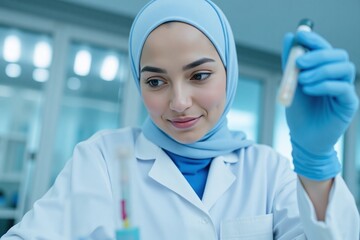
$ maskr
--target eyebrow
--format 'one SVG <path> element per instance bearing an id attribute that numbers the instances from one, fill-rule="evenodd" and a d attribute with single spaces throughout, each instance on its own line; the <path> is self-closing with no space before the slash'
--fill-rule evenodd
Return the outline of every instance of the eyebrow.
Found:
<path id="1" fill-rule="evenodd" d="M 166 74 L 167 73 L 166 70 L 160 68 L 148 66 L 146 66 L 142 68 L 141 71 L 142 72 L 148 71 L 149 72 L 162 73 Z"/>
<path id="2" fill-rule="evenodd" d="M 200 59 L 195 61 L 191 63 L 186 65 L 183 67 L 183 71 L 188 70 L 192 68 L 194 68 L 202 64 L 209 62 L 215 62 L 215 60 L 210 58 L 202 58 Z M 147 66 L 146 66 L 141 69 L 141 72 L 145 72 L 145 71 L 158 73 L 162 73 L 166 74 L 168 72 L 165 70 L 157 67 Z"/>
<path id="3" fill-rule="evenodd" d="M 195 61 L 183 67 L 184 72 L 186 70 L 190 70 L 188 69 L 194 68 L 198 66 L 207 62 L 215 62 L 215 60 L 210 58 L 202 58 L 200 59 Z"/>

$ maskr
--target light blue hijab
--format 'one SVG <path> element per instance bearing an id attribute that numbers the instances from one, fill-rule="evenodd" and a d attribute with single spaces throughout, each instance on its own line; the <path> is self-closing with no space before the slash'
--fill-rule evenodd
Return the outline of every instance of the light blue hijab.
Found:
<path id="1" fill-rule="evenodd" d="M 234 39 L 232 31 L 228 22 L 222 11 L 212 2 L 208 0 L 152 0 L 139 12 L 134 21 L 130 32 L 129 41 L 129 55 L 132 72 L 137 86 L 141 94 L 140 83 L 140 60 L 143 46 L 147 38 L 152 31 L 160 25 L 167 22 L 175 21 L 187 23 L 197 28 L 207 36 L 216 48 L 226 69 L 227 79 L 226 95 L 227 97 L 224 112 L 215 126 L 206 135 L 196 142 L 189 144 L 183 144 L 178 142 L 158 128 L 150 118 L 147 118 L 142 127 L 145 137 L 158 146 L 171 152 L 184 157 L 196 159 L 212 158 L 250 145 L 253 142 L 246 139 L 244 132 L 232 132 L 228 129 L 226 116 L 229 111 L 235 96 L 238 77 L 238 64 Z"/>

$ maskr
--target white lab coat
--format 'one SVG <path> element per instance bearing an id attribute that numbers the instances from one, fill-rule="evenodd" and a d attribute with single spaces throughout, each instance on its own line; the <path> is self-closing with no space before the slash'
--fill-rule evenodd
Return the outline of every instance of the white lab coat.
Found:
<path id="1" fill-rule="evenodd" d="M 35 203 L 34 208 L 25 215 L 22 221 L 11 229 L 1 240 L 19 239 L 49 239 L 53 240 L 76 239 L 83 237 L 87 239 L 114 239 L 114 232 L 120 225 L 119 215 L 120 181 L 119 161 L 116 152 L 119 146 L 126 146 L 134 155 L 131 162 L 131 177 L 132 223 L 140 228 L 141 240 L 154 240 L 233 239 L 263 240 L 274 239 L 327 239 L 346 239 L 353 240 L 359 238 L 359 218 L 356 206 L 353 198 L 340 176 L 336 177 L 331 193 L 325 222 L 316 221 L 314 209 L 295 173 L 289 168 L 289 161 L 265 145 L 254 145 L 230 154 L 217 157 L 212 161 L 202 201 L 196 194 L 173 162 L 161 149 L 146 139 L 139 129 L 123 129 L 99 132 L 88 140 L 77 145 L 72 158 L 61 172 L 52 188 L 39 200 Z"/>

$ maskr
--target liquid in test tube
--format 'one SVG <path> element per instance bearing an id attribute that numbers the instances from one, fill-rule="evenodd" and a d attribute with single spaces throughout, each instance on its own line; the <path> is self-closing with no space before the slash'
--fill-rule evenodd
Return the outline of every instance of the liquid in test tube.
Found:
<path id="1" fill-rule="evenodd" d="M 283 75 L 278 94 L 278 101 L 286 107 L 289 107 L 292 103 L 296 88 L 297 87 L 299 70 L 296 65 L 296 59 L 305 53 L 306 49 L 295 42 L 294 42 L 292 47 L 289 53 L 288 59 L 284 70 Z M 312 21 L 308 19 L 302 19 L 299 23 L 297 31 L 308 31 L 308 32 L 312 31 L 314 25 Z"/>

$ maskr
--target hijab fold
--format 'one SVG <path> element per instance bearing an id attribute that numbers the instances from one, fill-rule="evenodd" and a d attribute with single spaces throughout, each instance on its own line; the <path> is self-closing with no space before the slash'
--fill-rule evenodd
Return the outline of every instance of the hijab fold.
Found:
<path id="1" fill-rule="evenodd" d="M 139 12 L 135 19 L 131 28 L 129 39 L 129 55 L 131 68 L 134 80 L 141 95 L 140 82 L 140 60 L 143 47 L 147 38 L 152 31 L 163 23 L 175 21 L 189 24 L 195 27 L 203 33 L 212 43 L 215 47 L 226 69 L 226 103 L 224 111 L 218 122 L 206 135 L 196 142 L 189 144 L 183 144 L 178 142 L 157 127 L 151 119 L 147 118 L 142 127 L 143 132 L 146 138 L 163 149 L 184 157 L 197 159 L 212 158 L 251 145 L 252 141 L 247 140 L 243 132 L 233 132 L 228 129 L 226 116 L 229 111 L 235 96 L 238 79 L 238 64 L 234 39 L 231 28 L 224 14 L 215 4 L 208 0 L 152 0 Z"/>

